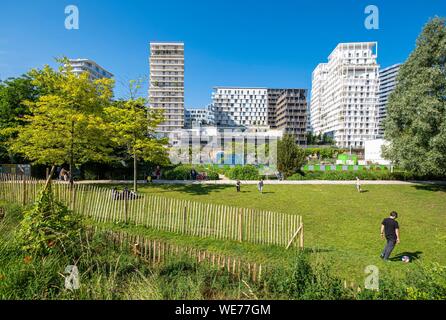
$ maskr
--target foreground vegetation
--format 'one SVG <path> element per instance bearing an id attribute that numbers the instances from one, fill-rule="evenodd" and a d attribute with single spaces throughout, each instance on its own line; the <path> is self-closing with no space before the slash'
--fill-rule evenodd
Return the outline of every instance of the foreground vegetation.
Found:
<path id="1" fill-rule="evenodd" d="M 273 299 L 446 299 L 446 268 L 436 264 L 415 264 L 413 269 L 399 280 L 392 279 L 386 276 L 380 279 L 380 292 L 366 290 L 359 286 L 352 287 L 346 286 L 343 280 L 335 275 L 330 264 L 322 260 L 311 262 L 307 253 L 293 254 L 287 267 L 273 268 L 261 283 L 251 283 L 233 276 L 223 271 L 204 265 L 200 265 L 186 257 L 177 257 L 161 265 L 149 266 L 126 249 L 115 248 L 101 232 L 88 241 L 80 233 L 75 246 L 68 250 L 54 250 L 44 255 L 27 255 L 17 241 L 17 230 L 22 217 L 21 208 L 14 206 L 6 206 L 6 216 L 0 223 L 0 299 L 40 300 L 63 299 L 98 299 L 102 300 L 139 299 Z M 78 290 L 67 290 L 64 285 L 64 271 L 67 265 L 76 265 L 80 272 L 80 286 Z"/>

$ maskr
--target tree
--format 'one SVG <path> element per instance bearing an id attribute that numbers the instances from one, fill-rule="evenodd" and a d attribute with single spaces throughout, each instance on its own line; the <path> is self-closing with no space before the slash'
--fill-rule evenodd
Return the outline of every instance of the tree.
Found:
<path id="1" fill-rule="evenodd" d="M 318 135 L 313 134 L 312 132 L 308 132 L 307 135 L 307 144 L 310 145 L 335 145 L 335 143 L 334 139 L 330 136 L 326 134 L 323 134 L 323 136 L 320 132 Z"/>
<path id="2" fill-rule="evenodd" d="M 87 72 L 77 76 L 71 72 L 71 68 L 65 59 L 58 60 L 61 65 L 57 71 L 47 66 L 40 70 L 31 70 L 32 84 L 42 92 L 36 101 L 26 101 L 25 105 L 29 107 L 30 113 L 23 117 L 24 125 L 6 131 L 17 136 L 8 141 L 7 145 L 10 151 L 24 156 L 35 164 L 58 165 L 69 163 L 71 173 L 72 173 L 75 165 L 80 165 L 89 161 L 108 161 L 111 149 L 107 129 L 108 127 L 104 119 L 104 108 L 110 104 L 113 93 L 113 81 L 109 79 L 103 79 L 91 81 Z M 71 176 L 71 183 L 73 183 L 73 174 Z"/>
<path id="3" fill-rule="evenodd" d="M 286 134 L 278 143 L 277 158 L 278 164 L 278 170 L 283 173 L 284 177 L 286 178 L 301 170 L 301 168 L 305 161 L 305 151 L 297 144 L 293 135 Z"/>
<path id="4" fill-rule="evenodd" d="M 399 71 L 398 84 L 395 90 L 390 96 L 385 127 L 385 137 L 391 144 L 384 151 L 386 157 L 404 169 L 424 175 L 446 176 L 446 32 L 445 19 L 435 18 L 427 23 L 417 41 L 416 47 Z"/>
<path id="5" fill-rule="evenodd" d="M 11 78 L 3 82 L 0 82 L 0 130 L 13 128 L 24 125 L 23 117 L 30 114 L 29 108 L 23 101 L 36 101 L 39 94 L 37 89 L 32 82 L 32 78 L 28 75 L 24 75 L 17 78 Z M 3 160 L 15 161 L 16 156 L 9 153 L 4 144 L 9 137 L 0 133 L 0 161 Z"/>
<path id="6" fill-rule="evenodd" d="M 140 160 L 149 161 L 161 164 L 168 164 L 166 143 L 168 142 L 164 139 L 158 139 L 155 134 L 155 130 L 159 124 L 163 122 L 164 118 L 161 112 L 157 110 L 147 108 L 147 102 L 145 98 L 136 98 L 136 93 L 140 86 L 140 82 L 136 81 L 131 81 L 129 86 L 130 96 L 129 100 L 120 100 L 105 108 L 105 112 L 110 126 L 109 130 L 112 136 L 112 140 L 116 145 L 125 149 L 125 152 L 129 158 L 133 158 L 134 166 L 134 191 L 137 192 L 137 162 Z"/>

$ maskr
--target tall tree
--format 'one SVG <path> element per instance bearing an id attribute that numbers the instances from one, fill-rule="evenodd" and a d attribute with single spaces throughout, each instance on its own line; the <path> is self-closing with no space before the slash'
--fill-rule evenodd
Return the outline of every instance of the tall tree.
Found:
<path id="1" fill-rule="evenodd" d="M 34 101 L 37 99 L 39 92 L 32 82 L 32 78 L 28 75 L 24 75 L 17 78 L 10 78 L 3 82 L 0 82 L 0 130 L 3 129 L 14 128 L 24 124 L 23 117 L 30 114 L 29 107 L 23 102 L 28 101 Z M 9 137 L 4 135 L 0 131 L 0 161 L 17 161 L 16 156 L 8 152 L 4 144 Z"/>
<path id="2" fill-rule="evenodd" d="M 71 183 L 73 183 L 73 171 L 75 165 L 80 165 L 89 161 L 108 161 L 111 149 L 104 115 L 104 108 L 110 104 L 113 93 L 113 81 L 109 79 L 103 79 L 91 81 L 87 73 L 76 75 L 72 73 L 66 59 L 58 60 L 60 64 L 59 70 L 55 70 L 47 66 L 40 70 L 31 70 L 30 75 L 33 79 L 32 83 L 40 90 L 41 94 L 36 101 L 28 101 L 24 104 L 29 107 L 30 114 L 24 116 L 25 125 L 10 129 L 9 133 L 16 134 L 16 138 L 11 139 L 8 143 L 9 150 L 23 155 L 35 164 L 58 165 L 69 164 L 71 175 Z"/>
<path id="3" fill-rule="evenodd" d="M 305 151 L 297 144 L 294 136 L 287 134 L 278 142 L 277 159 L 278 163 L 277 166 L 279 171 L 283 173 L 284 177 L 286 178 L 292 175 L 301 170 L 301 168 L 305 161 Z"/>
<path id="4" fill-rule="evenodd" d="M 135 192 L 137 191 L 138 161 L 142 160 L 162 164 L 168 164 L 166 142 L 166 140 L 157 138 L 155 131 L 159 124 L 163 122 L 164 118 L 161 112 L 147 107 L 147 102 L 145 98 L 137 97 L 137 92 L 141 86 L 141 81 L 131 80 L 129 87 L 130 96 L 128 100 L 120 100 L 105 108 L 105 112 L 110 126 L 109 130 L 113 141 L 118 147 L 122 147 L 129 158 L 133 158 L 134 175 L 133 180 L 134 184 L 133 188 Z"/>
<path id="5" fill-rule="evenodd" d="M 396 89 L 389 99 L 387 120 L 385 126 L 385 138 L 390 141 L 390 145 L 384 150 L 386 156 L 396 164 L 407 170 L 425 175 L 446 176 L 446 31 L 445 20 L 437 17 L 427 23 L 417 41 L 415 49 L 400 70 Z"/>

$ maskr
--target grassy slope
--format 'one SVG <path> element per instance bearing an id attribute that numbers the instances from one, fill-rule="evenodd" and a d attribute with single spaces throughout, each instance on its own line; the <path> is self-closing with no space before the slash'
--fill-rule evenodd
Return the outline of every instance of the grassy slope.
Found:
<path id="1" fill-rule="evenodd" d="M 234 187 L 226 186 L 200 186 L 165 185 L 163 186 L 144 186 L 140 191 L 165 196 L 207 202 L 255 208 L 302 215 L 304 219 L 306 247 L 318 249 L 319 253 L 315 256 L 328 258 L 334 261 L 339 274 L 348 278 L 358 280 L 363 278 L 363 270 L 368 265 L 378 265 L 383 272 L 389 272 L 396 275 L 402 270 L 411 267 L 400 263 L 383 264 L 379 258 L 384 242 L 380 240 L 379 231 L 381 221 L 391 210 L 399 211 L 402 237 L 402 244 L 395 249 L 394 254 L 409 253 L 413 255 L 419 254 L 423 261 L 431 261 L 446 264 L 446 190 L 434 187 L 412 186 L 367 186 L 367 192 L 358 195 L 354 186 L 266 186 L 264 195 L 258 193 L 255 186 L 243 186 L 242 193 L 237 194 Z M 264 258 L 286 259 L 289 254 L 274 248 L 268 254 L 268 248 L 258 248 L 248 245 L 241 247 L 233 243 L 220 243 L 210 240 L 204 240 L 199 245 L 241 253 L 250 251 L 263 260 Z M 175 236 L 175 242 L 193 243 L 195 239 Z"/>

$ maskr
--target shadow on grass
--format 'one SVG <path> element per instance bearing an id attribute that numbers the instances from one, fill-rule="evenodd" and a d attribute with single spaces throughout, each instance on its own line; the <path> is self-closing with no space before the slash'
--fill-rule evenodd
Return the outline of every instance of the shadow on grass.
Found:
<path id="1" fill-rule="evenodd" d="M 308 254 L 325 253 L 336 251 L 334 249 L 320 248 L 304 248 L 303 251 L 304 253 Z"/>
<path id="2" fill-rule="evenodd" d="M 395 256 L 394 257 L 389 259 L 389 260 L 394 262 L 398 261 L 402 261 L 402 259 L 404 256 L 408 256 L 410 258 L 410 262 L 413 262 L 420 259 L 423 252 L 419 251 L 415 251 L 417 252 L 407 252 L 399 253 Z"/>
<path id="3" fill-rule="evenodd" d="M 435 192 L 446 192 L 446 185 L 442 184 L 425 184 L 421 185 L 422 184 L 413 186 L 415 189 L 419 190 Z"/>
<path id="4" fill-rule="evenodd" d="M 164 190 L 160 192 L 180 192 L 189 194 L 194 195 L 207 195 L 229 189 L 234 189 L 234 193 L 236 193 L 235 186 L 221 185 L 208 185 L 198 184 L 180 185 L 170 184 L 172 185 L 164 184 L 157 184 L 153 186 Z"/>

